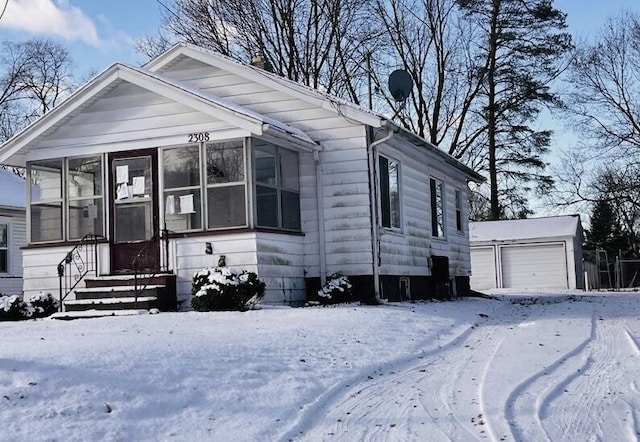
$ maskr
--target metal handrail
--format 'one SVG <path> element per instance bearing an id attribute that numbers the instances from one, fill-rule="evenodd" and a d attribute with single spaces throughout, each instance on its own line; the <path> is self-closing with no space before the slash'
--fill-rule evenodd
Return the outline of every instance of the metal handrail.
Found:
<path id="1" fill-rule="evenodd" d="M 132 260 L 132 265 L 134 272 L 134 307 L 137 308 L 139 294 L 145 290 L 149 284 L 151 280 L 161 272 L 168 272 L 169 267 L 168 260 L 169 251 L 168 242 L 168 231 L 165 223 L 162 229 L 157 229 L 152 236 L 143 246 Z M 164 265 L 162 264 L 158 265 L 146 278 L 146 282 L 139 288 L 139 280 L 140 274 L 138 266 L 140 259 L 144 254 L 148 248 L 158 240 L 164 243 L 163 253 L 164 251 Z"/>
<path id="2" fill-rule="evenodd" d="M 97 278 L 98 274 L 98 261 L 97 244 L 99 240 L 104 239 L 103 236 L 90 233 L 84 236 L 65 256 L 63 260 L 57 265 L 57 272 L 59 279 L 59 311 L 63 312 L 63 302 L 67 297 L 84 278 L 92 270 Z"/>

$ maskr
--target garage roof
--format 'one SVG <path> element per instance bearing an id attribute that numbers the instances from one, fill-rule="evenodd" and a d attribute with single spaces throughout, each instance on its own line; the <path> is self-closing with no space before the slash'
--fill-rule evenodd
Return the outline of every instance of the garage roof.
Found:
<path id="1" fill-rule="evenodd" d="M 476 242 L 505 241 L 540 239 L 544 239 L 576 236 L 581 230 L 580 218 L 579 215 L 562 216 L 509 220 L 469 222 L 470 236 L 471 243 Z"/>

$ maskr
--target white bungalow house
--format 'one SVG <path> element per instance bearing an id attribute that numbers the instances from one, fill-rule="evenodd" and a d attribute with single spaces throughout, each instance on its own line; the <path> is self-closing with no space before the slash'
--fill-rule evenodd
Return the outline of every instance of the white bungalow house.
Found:
<path id="1" fill-rule="evenodd" d="M 390 119 L 262 70 L 188 44 L 179 44 L 140 68 L 116 63 L 83 86 L 59 106 L 0 146 L 0 163 L 27 167 L 29 175 L 42 187 L 39 197 L 30 194 L 27 213 L 28 246 L 24 250 L 24 292 L 59 291 L 58 265 L 74 265 L 78 250 L 68 253 L 88 233 L 96 244 L 94 279 L 120 282 L 134 270 L 134 256 L 142 270 L 173 275 L 178 302 L 188 307 L 193 273 L 202 268 L 219 264 L 255 271 L 267 285 L 266 303 L 300 304 L 336 271 L 349 276 L 360 299 L 413 299 L 467 293 L 471 268 L 467 219 L 468 181 L 482 181 L 482 177 L 431 144 L 395 124 Z M 68 307 L 79 294 L 77 289 L 67 296 Z"/>
<path id="2" fill-rule="evenodd" d="M 22 293 L 23 286 L 22 271 L 22 256 L 21 247 L 26 246 L 26 217 L 25 213 L 27 188 L 25 180 L 11 171 L 0 167 L 0 295 L 12 295 Z"/>
<path id="3" fill-rule="evenodd" d="M 470 222 L 471 259 L 472 267 L 471 288 L 475 290 L 498 288 L 529 289 L 585 289 L 582 256 L 583 232 L 579 215 L 567 215 L 526 219 L 476 222 Z"/>

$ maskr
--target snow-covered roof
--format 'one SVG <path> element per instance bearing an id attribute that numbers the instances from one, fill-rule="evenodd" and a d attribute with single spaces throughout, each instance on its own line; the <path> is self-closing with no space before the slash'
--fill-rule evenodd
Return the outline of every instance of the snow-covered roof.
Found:
<path id="1" fill-rule="evenodd" d="M 471 243 L 478 242 L 491 242 L 540 239 L 568 237 L 572 237 L 578 235 L 581 230 L 580 218 L 579 215 L 562 216 L 509 220 L 469 222 L 470 239 Z"/>
<path id="2" fill-rule="evenodd" d="M 0 168 L 0 208 L 17 209 L 25 209 L 26 205 L 26 190 L 25 179 L 20 177 L 10 170 Z"/>

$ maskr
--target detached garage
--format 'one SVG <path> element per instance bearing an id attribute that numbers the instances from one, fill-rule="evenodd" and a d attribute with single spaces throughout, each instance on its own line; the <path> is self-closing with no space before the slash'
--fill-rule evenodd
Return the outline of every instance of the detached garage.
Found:
<path id="1" fill-rule="evenodd" d="M 535 289 L 584 289 L 584 281 L 582 263 L 582 230 L 579 215 L 514 220 L 470 222 L 470 234 L 472 275 L 470 280 L 471 288 L 475 290 L 484 290 L 494 288 Z"/>

